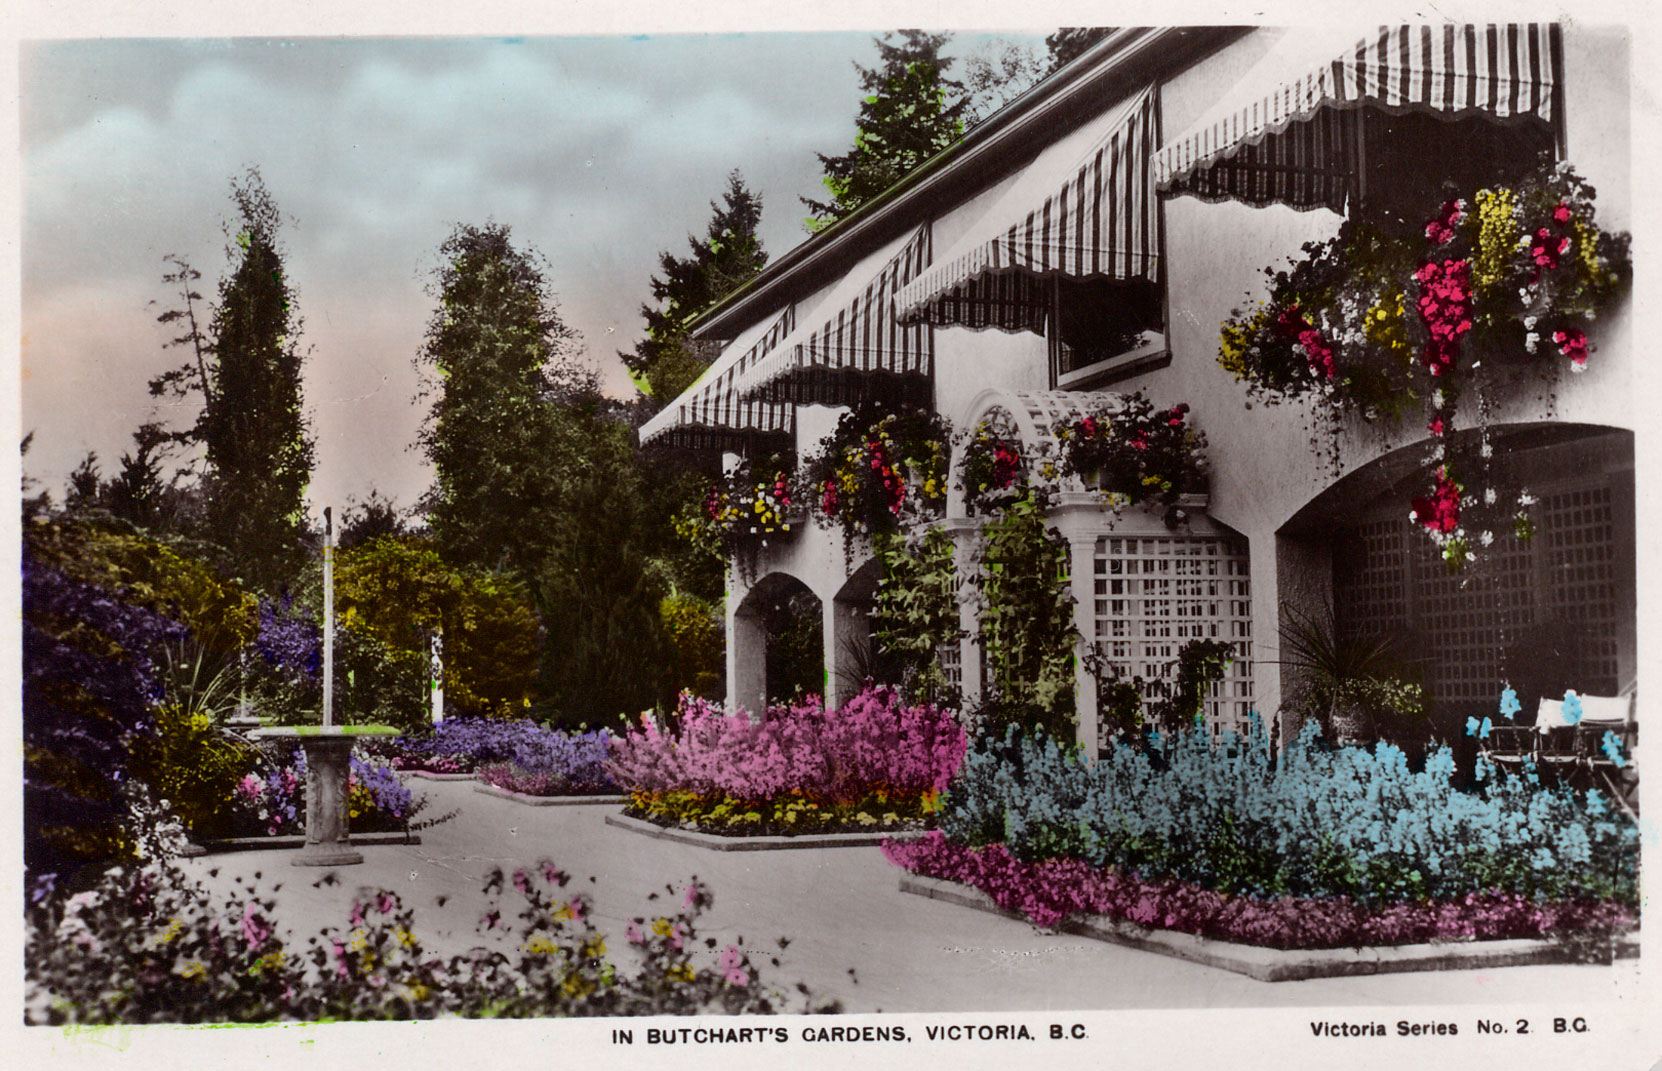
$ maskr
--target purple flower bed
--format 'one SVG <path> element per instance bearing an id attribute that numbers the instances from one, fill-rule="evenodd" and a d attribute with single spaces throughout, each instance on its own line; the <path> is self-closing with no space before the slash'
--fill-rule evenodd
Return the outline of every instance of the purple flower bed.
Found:
<path id="1" fill-rule="evenodd" d="M 1023 914 L 1037 925 L 1053 926 L 1074 915 L 1103 915 L 1149 926 L 1228 941 L 1281 949 L 1313 949 L 1510 938 L 1539 938 L 1573 931 L 1624 929 L 1636 924 L 1634 912 L 1618 902 L 1587 900 L 1546 903 L 1499 891 L 1469 893 L 1448 901 L 1419 901 L 1368 907 L 1348 897 L 1258 899 L 1224 894 L 1170 878 L 1150 880 L 1069 857 L 1022 862 L 999 843 L 974 849 L 934 831 L 915 841 L 885 842 L 882 849 L 890 861 L 913 873 L 968 885 L 989 895 L 1000 907 Z"/>

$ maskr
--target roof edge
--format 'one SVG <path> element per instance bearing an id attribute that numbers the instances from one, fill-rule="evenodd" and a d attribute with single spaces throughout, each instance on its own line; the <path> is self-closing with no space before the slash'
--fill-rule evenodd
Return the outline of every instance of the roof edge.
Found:
<path id="1" fill-rule="evenodd" d="M 907 226 L 917 226 L 917 209 L 942 203 L 957 204 L 1015 169 L 1039 143 L 1045 143 L 1089 120 L 1095 97 L 1131 90 L 1138 81 L 1177 70 L 1252 30 L 1250 26 L 1188 26 L 1120 28 L 1050 77 L 1043 79 L 949 147 L 847 217 L 791 249 L 690 323 L 694 338 L 731 338 L 784 302 L 803 299 L 815 289 L 807 280 L 844 269 Z"/>

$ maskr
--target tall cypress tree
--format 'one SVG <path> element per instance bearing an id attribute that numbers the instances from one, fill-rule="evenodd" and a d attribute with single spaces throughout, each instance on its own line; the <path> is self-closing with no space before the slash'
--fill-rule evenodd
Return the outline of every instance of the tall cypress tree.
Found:
<path id="1" fill-rule="evenodd" d="M 208 497 L 205 534 L 229 553 L 233 568 L 256 586 L 269 587 L 285 581 L 307 554 L 304 496 L 314 462 L 314 450 L 302 404 L 302 354 L 297 344 L 301 325 L 278 242 L 279 212 L 256 169 L 231 184 L 238 217 L 228 253 L 235 268 L 221 283 L 210 328 L 204 406 L 192 436 L 205 446 Z"/>
<path id="2" fill-rule="evenodd" d="M 647 323 L 647 338 L 637 343 L 634 352 L 618 354 L 644 390 L 660 406 L 673 399 L 695 380 L 712 359 L 711 349 L 688 339 L 688 323 L 761 271 L 768 259 L 757 233 L 762 211 L 762 199 L 747 188 L 738 169 L 728 175 L 728 185 L 721 202 L 711 201 L 712 215 L 704 237 L 687 236 L 691 255 L 679 258 L 666 250 L 659 255 L 660 274 L 650 278 L 651 290 L 658 307 L 643 305 L 641 311 Z"/>
<path id="3" fill-rule="evenodd" d="M 441 261 L 432 291 L 439 302 L 417 362 L 438 374 L 433 405 L 417 441 L 435 468 L 436 482 L 423 503 L 434 536 L 447 562 L 532 576 L 537 570 L 546 536 L 532 520 L 553 508 L 558 467 L 581 461 L 552 455 L 554 398 L 573 381 L 566 358 L 572 331 L 561 321 L 538 256 L 514 247 L 508 227 L 492 223 L 484 226 L 458 225 L 440 248 Z"/>
<path id="4" fill-rule="evenodd" d="M 801 198 L 814 215 L 804 222 L 810 233 L 817 233 L 858 209 L 932 157 L 954 144 L 964 134 L 966 102 L 963 85 L 945 76 L 953 61 L 940 55 L 940 49 L 952 39 L 950 33 L 932 34 L 913 29 L 875 39 L 881 64 L 873 69 L 855 64 L 865 96 L 860 109 L 853 149 L 839 156 L 818 155 L 825 172 L 823 183 L 832 196 L 828 203 Z"/>

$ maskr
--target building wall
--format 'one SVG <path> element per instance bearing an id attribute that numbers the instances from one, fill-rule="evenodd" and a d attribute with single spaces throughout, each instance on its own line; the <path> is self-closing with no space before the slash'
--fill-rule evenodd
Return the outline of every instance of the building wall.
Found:
<path id="1" fill-rule="evenodd" d="M 1264 296 L 1264 267 L 1281 267 L 1304 243 L 1332 236 L 1342 221 L 1336 213 L 1175 198 L 1164 201 L 1171 363 L 1102 389 L 1144 391 L 1157 406 L 1188 402 L 1195 422 L 1208 436 L 1213 472 L 1209 515 L 1246 538 L 1250 546 L 1257 703 L 1266 713 L 1279 707 L 1279 608 L 1284 599 L 1310 608 L 1331 597 L 1331 552 L 1319 542 L 1282 532 L 1290 519 L 1337 479 L 1426 436 L 1415 420 L 1394 428 L 1347 420 L 1340 437 L 1337 473 L 1309 408 L 1297 404 L 1253 405 L 1244 388 L 1216 363 L 1219 326 L 1234 310 Z M 1623 30 L 1573 26 L 1565 29 L 1565 125 L 1569 161 L 1598 189 L 1600 221 L 1609 230 L 1630 224 L 1629 39 Z M 1624 306 L 1593 334 L 1594 352 L 1584 375 L 1561 375 L 1549 390 L 1524 379 L 1494 399 L 1493 424 L 1568 421 L 1632 429 L 1637 421 L 1629 310 Z M 1047 344 L 1037 335 L 953 328 L 936 330 L 936 408 L 958 423 L 972 398 L 986 388 L 1043 389 L 1047 386 Z M 1285 30 L 1264 30 L 1239 40 L 1160 86 L 1164 134 L 1170 138 L 1225 96 Z M 840 531 L 815 529 L 768 552 L 763 572 L 779 568 L 801 579 L 827 602 L 827 655 L 832 650 L 831 601 L 861 562 L 845 562 Z M 1011 185 L 1012 178 L 947 212 L 934 222 L 937 258 Z M 798 411 L 800 451 L 832 429 L 838 411 L 811 406 Z M 736 580 L 730 607 L 742 599 L 747 586 Z"/>

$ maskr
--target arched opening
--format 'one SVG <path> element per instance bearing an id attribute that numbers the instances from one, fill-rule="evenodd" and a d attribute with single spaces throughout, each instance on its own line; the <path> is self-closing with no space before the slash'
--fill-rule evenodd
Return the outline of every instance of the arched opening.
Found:
<path id="1" fill-rule="evenodd" d="M 810 694 L 823 694 L 825 683 L 823 652 L 823 613 L 821 601 L 803 581 L 783 573 L 772 573 L 755 583 L 736 612 L 734 641 L 742 651 L 729 694 L 729 703 L 758 713 L 768 705 Z"/>
<path id="2" fill-rule="evenodd" d="M 1387 639 L 1398 679 L 1424 688 L 1426 725 L 1381 724 L 1373 727 L 1380 736 L 1460 738 L 1466 717 L 1493 715 L 1501 688 L 1513 687 L 1529 721 L 1541 698 L 1561 698 L 1568 687 L 1586 695 L 1616 696 L 1633 689 L 1637 670 L 1633 434 L 1604 426 L 1561 425 L 1497 426 L 1488 430 L 1493 457 L 1487 481 L 1507 508 L 1521 498 L 1528 502 L 1526 525 L 1499 524 L 1480 532 L 1465 514 L 1476 557 L 1456 570 L 1421 524 L 1410 518 L 1410 502 L 1433 484 L 1435 466 L 1424 443 L 1396 451 L 1341 481 L 1310 503 L 1282 530 L 1283 646 L 1301 618 L 1324 617 L 1338 645 Z M 1322 574 L 1330 583 L 1288 584 L 1290 564 Z M 1473 445 L 1455 440 L 1448 445 L 1451 456 Z M 1288 696 L 1298 695 L 1298 683 L 1289 682 Z"/>

